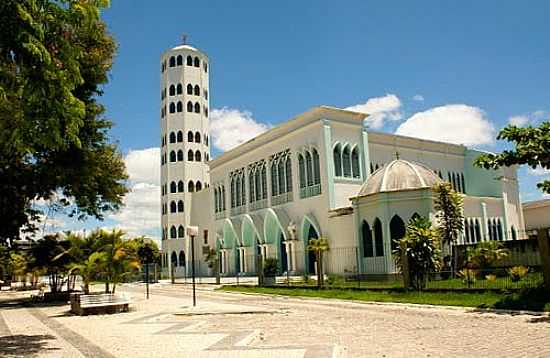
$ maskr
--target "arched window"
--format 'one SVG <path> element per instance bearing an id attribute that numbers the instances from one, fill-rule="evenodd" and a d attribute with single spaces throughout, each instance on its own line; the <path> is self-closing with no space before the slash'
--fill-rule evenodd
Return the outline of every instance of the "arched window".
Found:
<path id="1" fill-rule="evenodd" d="M 193 86 L 190 84 L 188 84 L 187 87 L 187 93 L 188 95 L 192 95 L 193 93 Z"/>
<path id="2" fill-rule="evenodd" d="M 183 251 L 180 251 L 179 256 L 179 266 L 182 267 L 182 266 L 185 267 L 185 255 Z M 181 226 L 182 231 L 183 231 L 183 227 Z"/>
<path id="3" fill-rule="evenodd" d="M 467 219 L 465 219 L 464 226 L 464 239 L 465 243 L 469 243 L 471 241 L 470 234 L 470 221 Z"/>
<path id="4" fill-rule="evenodd" d="M 173 132 L 171 132 L 169 136 L 169 139 L 170 143 L 176 143 L 176 134 Z"/>
<path id="5" fill-rule="evenodd" d="M 178 131 L 177 134 L 177 142 L 179 143 L 183 142 L 183 133 L 182 131 Z"/>
<path id="6" fill-rule="evenodd" d="M 173 252 L 172 252 L 171 256 L 171 260 L 172 266 L 176 267 L 178 263 L 177 259 L 177 255 L 175 251 Z M 174 232 L 176 232 L 176 230 L 174 227 Z"/>
<path id="7" fill-rule="evenodd" d="M 176 63 L 176 61 L 175 57 L 171 56 L 173 57 L 170 57 L 169 62 L 169 66 L 171 67 L 175 67 Z"/>
<path id="8" fill-rule="evenodd" d="M 255 175 L 256 171 L 253 169 L 249 171 L 248 172 L 249 194 L 249 199 L 250 203 L 254 202 L 256 199 L 256 194 L 254 180 Z"/>
<path id="9" fill-rule="evenodd" d="M 177 155 L 177 160 L 179 161 L 183 161 L 184 159 L 184 155 L 182 150 L 178 150 Z"/>
<path id="10" fill-rule="evenodd" d="M 177 185 L 175 181 L 172 181 L 170 185 L 170 192 L 172 193 L 176 193 L 177 191 Z"/>
<path id="11" fill-rule="evenodd" d="M 262 199 L 266 199 L 267 197 L 267 174 L 266 167 L 264 166 L 262 166 L 261 172 L 261 176 L 262 194 Z"/>
<path id="12" fill-rule="evenodd" d="M 241 206 L 241 180 L 240 176 L 237 176 L 235 180 L 235 206 L 237 207 Z"/>
<path id="13" fill-rule="evenodd" d="M 499 242 L 504 240 L 503 233 L 502 223 L 500 219 L 498 219 L 497 224 L 497 232 Z"/>
<path id="14" fill-rule="evenodd" d="M 286 192 L 285 183 L 285 177 L 284 168 L 285 168 L 283 160 L 279 160 L 277 164 L 278 183 L 279 193 L 280 194 L 282 194 Z"/>
<path id="15" fill-rule="evenodd" d="M 305 154 L 306 175 L 306 182 L 307 186 L 309 186 L 313 185 L 313 164 L 311 155 L 307 150 Z"/>
<path id="16" fill-rule="evenodd" d="M 197 181 L 195 185 L 195 190 L 198 191 L 202 190 L 202 186 L 203 187 L 201 182 L 199 181 Z"/>
<path id="17" fill-rule="evenodd" d="M 274 160 L 274 162 L 272 162 L 270 167 L 271 181 L 271 187 L 272 191 L 271 195 L 276 197 L 279 193 L 278 179 L 277 168 L 277 164 Z"/>
<path id="18" fill-rule="evenodd" d="M 183 212 L 184 210 L 184 204 L 182 200 L 179 200 L 177 206 L 178 212 Z"/>
<path id="19" fill-rule="evenodd" d="M 341 149 L 339 144 L 334 147 L 333 153 L 334 161 L 335 172 L 335 176 L 340 177 L 342 176 L 342 162 Z"/>
<path id="20" fill-rule="evenodd" d="M 188 184 L 188 192 L 194 192 L 195 188 L 194 182 L 193 181 L 189 181 Z"/>
<path id="21" fill-rule="evenodd" d="M 461 180 L 462 192 L 465 193 L 466 193 L 466 190 L 465 181 L 463 173 L 461 173 L 460 176 Z"/>
<path id="22" fill-rule="evenodd" d="M 177 58 L 177 66 L 179 66 L 183 65 L 183 59 L 181 55 L 178 55 Z"/>
<path id="23" fill-rule="evenodd" d="M 192 150 L 189 150 L 188 153 L 188 161 L 194 161 L 194 154 Z"/>
<path id="24" fill-rule="evenodd" d="M 475 243 L 476 241 L 475 221 L 473 219 L 469 219 L 469 231 L 470 243 Z"/>
<path id="25" fill-rule="evenodd" d="M 194 136 L 192 131 L 189 131 L 187 136 L 188 136 L 187 140 L 189 141 L 187 142 L 193 142 L 194 140 Z"/>
<path id="26" fill-rule="evenodd" d="M 187 112 L 188 112 L 192 113 L 193 111 L 193 103 L 190 101 L 188 101 L 187 104 Z"/>
<path id="27" fill-rule="evenodd" d="M 357 147 L 355 147 L 352 151 L 351 156 L 352 176 L 355 178 L 360 178 L 360 175 L 359 156 Z"/>
<path id="28" fill-rule="evenodd" d="M 208 116 L 208 109 L 205 105 L 204 109 L 204 113 L 207 118 Z"/>
<path id="29" fill-rule="evenodd" d="M 191 56 L 187 56 L 186 61 L 187 66 L 192 66 L 193 64 L 193 60 Z"/>
<path id="30" fill-rule="evenodd" d="M 451 176 L 451 181 L 453 190 L 457 191 L 456 180 L 455 173 L 452 173 Z"/>
<path id="31" fill-rule="evenodd" d="M 253 183 L 255 190 L 255 200 L 259 200 L 263 199 L 264 195 L 262 186 L 261 169 L 257 168 L 255 172 L 254 173 L 254 183 Z"/>
<path id="32" fill-rule="evenodd" d="M 177 187 L 177 191 L 180 192 L 184 192 L 184 182 L 180 180 L 178 183 Z"/>
<path id="33" fill-rule="evenodd" d="M 205 88 L 204 92 L 204 96 L 205 100 L 208 100 L 208 92 Z"/>
<path id="34" fill-rule="evenodd" d="M 351 177 L 351 163 L 349 147 L 346 145 L 343 149 L 342 154 L 343 174 L 344 177 Z"/>
<path id="35" fill-rule="evenodd" d="M 374 255 L 374 250 L 372 238 L 372 233 L 369 224 L 365 221 L 363 221 L 361 230 L 362 234 L 363 250 L 363 257 L 373 257 Z"/>
<path id="36" fill-rule="evenodd" d="M 194 95 L 199 96 L 200 96 L 200 87 L 197 85 L 195 85 L 194 88 Z"/>
<path id="37" fill-rule="evenodd" d="M 172 213 L 176 213 L 177 211 L 177 205 L 175 201 L 171 201 L 170 206 L 170 212 Z"/>
<path id="38" fill-rule="evenodd" d="M 177 158 L 176 156 L 176 152 L 175 151 L 171 151 L 170 154 L 170 162 L 176 162 Z"/>
<path id="39" fill-rule="evenodd" d="M 174 85 L 170 85 L 169 90 L 169 94 L 170 96 L 174 96 L 176 93 L 176 89 Z"/>
<path id="40" fill-rule="evenodd" d="M 320 164 L 319 155 L 316 149 L 313 149 L 312 151 L 313 163 L 313 170 L 314 184 L 320 184 Z"/>
<path id="41" fill-rule="evenodd" d="M 374 169 L 372 163 L 370 163 L 370 173 L 373 173 Z"/>
<path id="42" fill-rule="evenodd" d="M 181 101 L 178 101 L 177 104 L 177 112 L 182 112 L 183 110 L 183 105 Z"/>
<path id="43" fill-rule="evenodd" d="M 178 238 L 184 238 L 185 234 L 184 228 L 181 224 L 178 228 Z M 180 258 L 180 266 L 182 261 L 181 259 L 181 255 Z"/>
<path id="44" fill-rule="evenodd" d="M 293 189 L 292 182 L 292 169 L 291 160 L 290 156 L 286 158 L 285 163 L 285 176 L 286 192 L 292 192 L 292 187 Z"/>
<path id="45" fill-rule="evenodd" d="M 180 83 L 178 84 L 177 85 L 177 94 L 180 95 L 183 93 L 182 86 L 182 84 Z"/>
<path id="46" fill-rule="evenodd" d="M 205 162 L 208 162 L 209 160 L 209 155 L 206 151 L 205 153 Z"/>
<path id="47" fill-rule="evenodd" d="M 175 103 L 171 102 L 173 103 L 170 103 L 169 108 L 169 112 L 171 113 L 175 113 L 176 109 L 176 107 Z"/>
<path id="48" fill-rule="evenodd" d="M 208 72 L 208 65 L 205 61 L 203 64 L 204 70 L 204 72 Z"/>
<path id="49" fill-rule="evenodd" d="M 218 213 L 220 211 L 219 208 L 219 196 L 218 189 L 215 189 L 214 192 L 214 199 L 215 213 Z"/>
<path id="50" fill-rule="evenodd" d="M 516 230 L 514 226 L 511 226 L 511 236 L 512 240 L 517 240 L 517 234 Z"/>
<path id="51" fill-rule="evenodd" d="M 306 187 L 305 166 L 304 160 L 302 154 L 298 154 L 299 175 L 299 180 L 300 188 L 304 188 Z"/>
<path id="52" fill-rule="evenodd" d="M 207 145 L 209 145 L 209 140 L 208 135 L 204 134 L 205 141 L 205 145 L 209 146 Z"/>
<path id="53" fill-rule="evenodd" d="M 200 67 L 200 61 L 198 57 L 195 57 L 194 60 L 194 67 Z"/>
<path id="54" fill-rule="evenodd" d="M 478 219 L 476 219 L 475 222 L 475 238 L 476 242 L 482 241 L 481 240 L 481 231 L 480 224 Z"/>
<path id="55" fill-rule="evenodd" d="M 175 226 L 172 226 L 170 229 L 170 237 L 173 239 L 177 238 L 177 230 Z"/>
<path id="56" fill-rule="evenodd" d="M 195 113 L 199 113 L 200 115 L 201 108 L 199 103 L 197 101 L 194 106 L 194 109 Z"/>
<path id="57" fill-rule="evenodd" d="M 390 227 L 391 245 L 392 251 L 396 249 L 398 247 L 398 243 L 405 235 L 406 230 L 405 225 L 403 221 L 398 215 L 394 215 L 390 222 Z"/>
<path id="58" fill-rule="evenodd" d="M 195 155 L 195 161 L 199 162 L 202 161 L 201 154 L 202 153 L 198 150 L 196 150 Z"/>
<path id="59" fill-rule="evenodd" d="M 196 132 L 195 135 L 194 139 L 196 143 L 201 143 L 201 136 L 199 132 Z"/>
<path id="60" fill-rule="evenodd" d="M 376 218 L 373 225 L 374 229 L 375 252 L 375 256 L 384 256 L 384 251 L 383 234 L 381 221 L 377 218 Z"/>

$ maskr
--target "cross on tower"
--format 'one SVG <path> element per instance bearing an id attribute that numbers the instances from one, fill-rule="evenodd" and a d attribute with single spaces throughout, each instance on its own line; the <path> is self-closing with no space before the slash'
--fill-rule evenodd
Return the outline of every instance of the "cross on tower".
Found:
<path id="1" fill-rule="evenodd" d="M 187 44 L 187 40 L 188 36 L 187 34 L 182 34 L 182 39 L 183 45 L 186 45 Z"/>

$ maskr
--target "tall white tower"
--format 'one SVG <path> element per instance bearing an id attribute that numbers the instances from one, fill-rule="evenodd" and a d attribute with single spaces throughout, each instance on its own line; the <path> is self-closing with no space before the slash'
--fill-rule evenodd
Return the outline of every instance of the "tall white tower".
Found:
<path id="1" fill-rule="evenodd" d="M 161 135 L 161 202 L 162 248 L 166 267 L 177 276 L 183 276 L 188 265 L 189 241 L 186 236 L 186 226 L 190 219 L 190 194 L 208 187 L 210 182 L 208 162 L 210 158 L 209 122 L 208 118 L 209 106 L 209 63 L 206 54 L 184 43 L 165 52 L 161 57 L 161 108 L 160 113 Z"/>

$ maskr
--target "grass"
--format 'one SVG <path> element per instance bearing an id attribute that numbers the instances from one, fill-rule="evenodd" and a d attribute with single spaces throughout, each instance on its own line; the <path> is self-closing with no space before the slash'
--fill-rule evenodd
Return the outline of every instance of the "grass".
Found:
<path id="1" fill-rule="evenodd" d="M 388 289 L 388 291 L 380 291 L 336 289 L 326 289 L 322 290 L 278 287 L 274 288 L 250 286 L 224 286 L 220 289 L 225 291 L 236 292 L 271 294 L 290 296 L 310 297 L 353 300 L 375 302 L 388 302 L 422 304 L 456 306 L 482 308 L 516 309 L 539 311 L 550 311 L 550 293 L 540 288 L 523 290 L 515 293 L 493 292 L 432 292 L 400 291 Z"/>

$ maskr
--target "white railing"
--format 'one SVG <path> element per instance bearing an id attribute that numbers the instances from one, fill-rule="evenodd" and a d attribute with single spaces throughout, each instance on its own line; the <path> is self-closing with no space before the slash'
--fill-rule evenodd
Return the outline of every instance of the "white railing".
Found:
<path id="1" fill-rule="evenodd" d="M 319 195 L 321 194 L 321 184 L 316 184 L 314 185 L 309 186 L 302 188 L 300 188 L 300 198 L 306 198 Z"/>
<path id="2" fill-rule="evenodd" d="M 272 196 L 271 199 L 271 205 L 273 206 L 280 205 L 285 203 L 290 202 L 293 200 L 293 194 L 292 192 L 288 192 L 276 196 Z"/>

